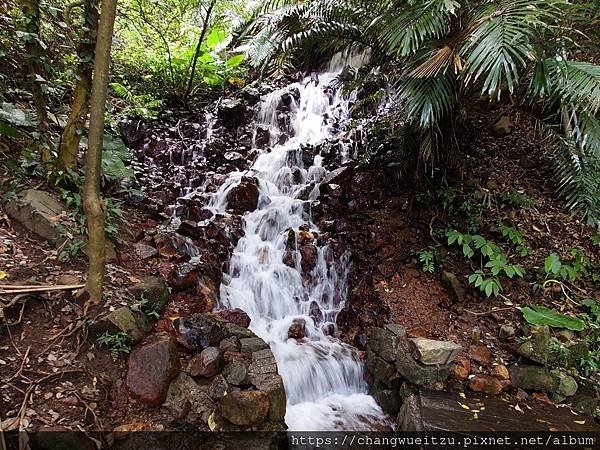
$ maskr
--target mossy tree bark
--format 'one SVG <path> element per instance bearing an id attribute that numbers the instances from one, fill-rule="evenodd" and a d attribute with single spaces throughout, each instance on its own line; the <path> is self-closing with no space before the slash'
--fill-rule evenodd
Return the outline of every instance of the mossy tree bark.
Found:
<path id="1" fill-rule="evenodd" d="M 39 0 L 20 0 L 20 4 L 22 15 L 22 28 L 25 33 L 24 35 L 27 64 L 27 71 L 30 82 L 30 86 L 38 123 L 39 140 L 37 144 L 39 148 L 44 165 L 48 170 L 52 157 L 52 155 L 48 141 L 48 131 L 49 127 L 47 107 L 47 101 L 42 86 L 45 82 L 42 60 L 42 40 L 40 34 L 40 7 Z"/>
<path id="2" fill-rule="evenodd" d="M 84 308 L 86 314 L 90 304 L 97 304 L 101 302 L 105 268 L 105 209 L 101 194 L 101 188 L 100 184 L 104 127 L 104 116 L 110 64 L 110 54 L 116 10 L 116 0 L 103 0 L 102 4 L 95 51 L 94 70 L 90 103 L 90 122 L 88 136 L 88 150 L 86 156 L 86 166 L 83 203 L 87 221 L 89 267 L 86 287 L 89 297 Z"/>
<path id="3" fill-rule="evenodd" d="M 77 72 L 77 79 L 74 91 L 73 101 L 67 123 L 62 134 L 57 165 L 59 169 L 71 169 L 76 167 L 79 153 L 80 140 L 85 127 L 85 123 L 89 108 L 89 98 L 92 81 L 92 75 L 96 37 L 98 26 L 98 0 L 85 0 L 71 4 L 67 7 L 66 20 L 70 23 L 70 11 L 77 7 L 83 6 L 84 24 L 78 47 L 78 54 L 79 62 Z"/>

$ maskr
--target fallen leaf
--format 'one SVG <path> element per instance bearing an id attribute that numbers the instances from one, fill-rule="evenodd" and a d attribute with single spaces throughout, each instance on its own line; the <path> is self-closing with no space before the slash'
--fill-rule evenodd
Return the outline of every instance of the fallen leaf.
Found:
<path id="1" fill-rule="evenodd" d="M 586 422 L 586 420 L 576 420 L 573 422 L 581 425 L 584 425 Z"/>

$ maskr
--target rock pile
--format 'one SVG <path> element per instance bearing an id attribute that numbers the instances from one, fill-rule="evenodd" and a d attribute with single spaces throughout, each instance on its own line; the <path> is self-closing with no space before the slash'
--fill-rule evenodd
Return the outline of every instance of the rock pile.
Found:
<path id="1" fill-rule="evenodd" d="M 366 349 L 366 367 L 372 379 L 371 393 L 386 413 L 392 416 L 397 414 L 404 396 L 401 392 L 409 385 L 424 386 L 437 389 L 442 387 L 451 372 L 450 362 L 462 349 L 460 345 L 450 342 L 433 340 L 421 338 L 408 338 L 405 329 L 398 325 L 388 325 L 384 328 L 373 327 L 370 331 L 369 339 Z"/>
<path id="2" fill-rule="evenodd" d="M 242 430 L 285 429 L 284 420 L 286 408 L 286 397 L 282 379 L 278 373 L 276 361 L 268 345 L 247 328 L 236 323 L 248 324 L 242 311 L 236 310 L 213 314 L 198 314 L 175 320 L 170 331 L 154 334 L 144 341 L 143 345 L 132 352 L 129 358 L 126 385 L 132 398 L 150 407 L 162 406 L 174 419 L 192 424 L 200 429 L 229 431 Z"/>

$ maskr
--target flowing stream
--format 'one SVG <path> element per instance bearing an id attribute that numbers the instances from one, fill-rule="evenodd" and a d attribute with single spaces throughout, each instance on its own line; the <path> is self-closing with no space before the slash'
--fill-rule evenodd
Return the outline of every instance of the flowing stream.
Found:
<path id="1" fill-rule="evenodd" d="M 319 155 L 315 156 L 311 164 L 307 164 L 302 152 L 302 146 L 318 144 L 334 134 L 332 124 L 347 119 L 349 102 L 327 87 L 345 66 L 354 62 L 336 57 L 326 71 L 263 97 L 255 120 L 256 126 L 269 129 L 272 148 L 262 151 L 249 171 L 231 173 L 224 184 L 211 200 L 212 210 L 224 212 L 227 206 L 227 195 L 244 176 L 258 179 L 260 195 L 257 210 L 245 214 L 245 236 L 238 242 L 221 286 L 222 307 L 243 309 L 250 317 L 252 330 L 270 344 L 284 382 L 287 398 L 286 422 L 290 430 L 369 430 L 386 421 L 384 414 L 372 397 L 367 394 L 368 387 L 363 379 L 363 366 L 355 349 L 330 334 L 335 328 L 335 318 L 344 305 L 346 294 L 347 255 L 334 261 L 329 247 L 317 245 L 316 264 L 309 277 L 302 276 L 299 255 L 293 268 L 284 263 L 289 230 L 303 227 L 304 233 L 319 232 L 311 219 L 310 203 L 318 194 L 318 187 L 312 189 L 308 202 L 298 198 L 307 187 L 324 179 L 328 174 Z M 277 108 L 283 95 L 291 89 L 300 93 L 289 104 L 291 121 L 286 130 L 280 130 Z M 288 338 L 288 328 L 297 319 L 305 320 L 305 339 Z M 324 319 L 319 324 L 309 315 L 311 306 L 316 301 Z M 284 144 L 278 144 L 283 132 L 291 137 Z"/>

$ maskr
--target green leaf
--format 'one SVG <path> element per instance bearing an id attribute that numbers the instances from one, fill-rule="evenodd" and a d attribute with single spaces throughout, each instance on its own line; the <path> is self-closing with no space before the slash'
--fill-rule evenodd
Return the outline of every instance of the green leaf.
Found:
<path id="1" fill-rule="evenodd" d="M 214 28 L 209 34 L 206 38 L 206 46 L 211 49 L 216 49 L 223 44 L 230 38 L 229 34 L 226 30 L 218 28 Z"/>
<path id="2" fill-rule="evenodd" d="M 545 272 L 548 274 L 552 273 L 553 274 L 558 274 L 562 265 L 560 259 L 556 253 L 551 253 L 546 259 L 544 265 Z"/>
<path id="3" fill-rule="evenodd" d="M 37 120 L 35 114 L 31 112 L 25 111 L 19 108 L 11 103 L 3 102 L 0 106 L 0 120 L 12 125 L 16 126 L 25 127 L 33 127 L 37 125 Z"/>
<path id="4" fill-rule="evenodd" d="M 575 331 L 583 331 L 585 327 L 585 323 L 580 319 L 573 317 L 564 315 L 556 311 L 552 310 L 540 305 L 534 305 L 522 308 L 522 313 L 525 320 L 529 323 L 535 325 L 547 325 L 556 328 L 564 328 Z"/>
<path id="5" fill-rule="evenodd" d="M 245 54 L 241 54 L 233 56 L 226 61 L 226 66 L 230 68 L 234 68 L 238 66 L 243 62 L 245 58 Z"/>
<path id="6" fill-rule="evenodd" d="M 4 121 L 0 121 L 0 135 L 4 135 L 9 137 L 12 138 L 17 139 L 21 137 L 21 133 L 16 129 L 12 127 L 5 122 Z"/>

